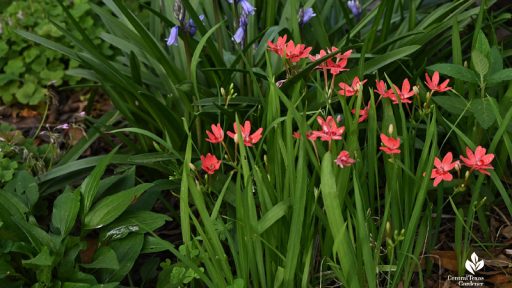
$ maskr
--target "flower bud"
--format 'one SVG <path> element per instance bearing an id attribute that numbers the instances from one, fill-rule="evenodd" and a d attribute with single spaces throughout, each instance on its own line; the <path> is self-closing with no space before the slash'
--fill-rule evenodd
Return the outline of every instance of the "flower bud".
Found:
<path id="1" fill-rule="evenodd" d="M 182 24 L 184 23 L 185 17 L 185 13 L 186 15 L 185 9 L 181 1 L 182 0 L 175 0 L 175 2 L 173 8 L 173 12 L 176 19 Z"/>
<path id="2" fill-rule="evenodd" d="M 394 130 L 393 124 L 390 124 L 388 128 L 388 135 L 392 136 L 391 135 L 393 134 Z"/>
<path id="3" fill-rule="evenodd" d="M 195 165 L 191 164 L 193 163 L 188 163 L 189 167 L 192 171 L 196 171 L 196 169 Z"/>

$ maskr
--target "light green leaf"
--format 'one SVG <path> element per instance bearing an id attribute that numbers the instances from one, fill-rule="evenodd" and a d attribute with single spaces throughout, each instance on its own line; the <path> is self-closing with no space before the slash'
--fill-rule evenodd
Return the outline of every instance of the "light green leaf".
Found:
<path id="1" fill-rule="evenodd" d="M 3 68 L 5 73 L 18 76 L 19 75 L 25 71 L 25 66 L 22 57 L 17 57 L 19 58 L 15 58 L 8 61 L 6 66 Z"/>
<path id="2" fill-rule="evenodd" d="M 484 33 L 480 30 L 479 32 L 478 30 L 478 34 L 476 39 L 475 50 L 482 54 L 483 56 L 488 57 L 490 52 L 490 46 L 488 41 Z"/>
<path id="3" fill-rule="evenodd" d="M 473 51 L 471 54 L 471 58 L 475 69 L 481 76 L 484 76 L 489 70 L 489 62 L 485 56 L 481 53 L 477 51 Z"/>
<path id="4" fill-rule="evenodd" d="M 30 82 L 25 82 L 23 86 L 17 91 L 15 95 L 18 101 L 23 104 L 28 104 L 33 101 L 31 101 L 37 86 L 36 83 Z"/>

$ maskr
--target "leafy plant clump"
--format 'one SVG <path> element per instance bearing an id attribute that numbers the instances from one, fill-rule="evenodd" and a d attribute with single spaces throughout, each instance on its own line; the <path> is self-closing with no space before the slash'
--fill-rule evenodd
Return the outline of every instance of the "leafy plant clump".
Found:
<path id="1" fill-rule="evenodd" d="M 56 86 L 66 82 L 73 85 L 79 82 L 80 78 L 64 74 L 66 70 L 78 66 L 78 62 L 69 60 L 69 58 L 57 52 L 46 49 L 29 41 L 15 33 L 15 29 L 21 29 L 31 31 L 36 34 L 63 44 L 69 43 L 60 31 L 51 22 L 58 23 L 64 27 L 68 25 L 69 21 L 60 5 L 56 1 L 50 0 L 40 1 L 13 1 L 0 15 L 0 103 L 8 105 L 15 103 L 38 105 L 45 97 L 45 86 L 52 81 Z M 95 25 L 89 5 L 90 0 L 78 0 L 76 1 L 65 1 L 65 5 L 69 8 L 69 12 L 74 16 L 88 35 L 95 36 L 96 40 L 94 42 L 103 53 L 112 54 L 107 43 L 100 41 L 97 37 L 103 29 Z"/>

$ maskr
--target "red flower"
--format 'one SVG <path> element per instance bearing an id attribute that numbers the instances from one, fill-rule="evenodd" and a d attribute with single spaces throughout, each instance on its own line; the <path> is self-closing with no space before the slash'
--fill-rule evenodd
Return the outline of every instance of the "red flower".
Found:
<path id="1" fill-rule="evenodd" d="M 224 132 L 221 127 L 219 122 L 217 125 L 212 124 L 211 126 L 212 132 L 211 132 L 207 130 L 206 133 L 208 136 L 209 137 L 205 140 L 211 143 L 220 143 L 223 141 L 224 137 Z"/>
<path id="2" fill-rule="evenodd" d="M 291 61 L 293 63 L 300 61 L 300 59 L 304 58 L 308 58 L 309 54 L 312 49 L 312 47 L 307 47 L 303 44 L 299 44 L 295 45 L 293 41 L 291 40 L 286 44 L 285 53 L 286 53 L 285 57 Z"/>
<path id="3" fill-rule="evenodd" d="M 273 42 L 269 41 L 267 42 L 269 49 L 280 56 L 283 56 L 284 54 L 284 49 L 286 44 L 287 36 L 288 35 L 283 35 L 285 36 L 278 37 L 278 38 L 275 44 Z"/>
<path id="4" fill-rule="evenodd" d="M 352 96 L 357 93 L 362 86 L 367 80 L 363 80 L 362 83 L 357 76 L 353 79 L 353 80 L 351 85 L 341 82 L 339 83 L 339 87 L 342 89 L 337 92 L 341 95 L 348 96 Z"/>
<path id="5" fill-rule="evenodd" d="M 367 107 L 366 105 L 363 109 L 360 109 L 359 114 L 358 124 L 359 123 L 361 123 L 365 121 L 368 117 L 368 115 L 370 106 L 369 103 Z M 355 116 L 356 112 L 356 109 L 352 109 L 351 111 Z"/>
<path id="6" fill-rule="evenodd" d="M 300 139 L 301 138 L 301 134 L 297 131 L 293 132 L 293 137 L 296 139 Z"/>
<path id="7" fill-rule="evenodd" d="M 341 140 L 344 132 L 345 128 L 344 126 L 338 127 L 333 117 L 329 115 L 325 121 L 320 115 L 317 118 L 318 123 L 321 125 L 322 130 L 318 131 L 312 131 L 312 134 L 307 139 L 316 140 L 319 136 L 322 141 Z"/>
<path id="8" fill-rule="evenodd" d="M 444 180 L 445 181 L 451 181 L 453 178 L 452 174 L 449 171 L 453 169 L 457 166 L 459 161 L 452 162 L 453 158 L 452 152 L 448 152 L 445 156 L 442 161 L 437 157 L 435 158 L 434 163 L 434 164 L 436 168 L 433 169 L 431 173 L 431 178 L 434 179 L 434 187 L 437 187 L 440 182 Z"/>
<path id="9" fill-rule="evenodd" d="M 227 132 L 228 136 L 234 139 L 235 143 L 238 143 L 238 136 L 237 134 L 240 130 L 244 143 L 245 146 L 251 146 L 256 143 L 261 139 L 262 135 L 263 128 L 260 128 L 257 130 L 251 135 L 250 132 L 251 128 L 251 124 L 250 121 L 245 121 L 244 126 L 240 125 L 238 130 L 237 127 L 236 122 L 233 124 L 234 128 L 234 132 L 229 131 Z"/>
<path id="10" fill-rule="evenodd" d="M 395 139 L 396 138 L 389 137 L 382 133 L 381 132 L 380 137 L 380 138 L 384 146 L 378 148 L 383 151 L 387 154 L 399 154 L 401 149 L 397 149 L 400 147 L 400 140 L 399 138 Z"/>
<path id="11" fill-rule="evenodd" d="M 349 50 L 342 54 L 336 54 L 334 62 L 332 58 L 328 59 L 316 67 L 318 69 L 322 69 L 329 70 L 332 75 L 336 75 L 343 71 L 350 70 L 345 68 L 347 64 L 349 58 L 353 50 Z M 313 56 L 309 56 L 310 60 L 315 61 L 322 58 L 328 54 L 335 52 L 338 50 L 335 46 L 326 51 L 322 50 L 317 55 Z"/>
<path id="12" fill-rule="evenodd" d="M 377 90 L 373 90 L 376 92 L 381 95 L 381 96 L 385 98 L 389 98 L 390 94 L 390 90 L 387 90 L 387 86 L 384 80 L 377 81 L 376 79 L 376 86 Z"/>
<path id="13" fill-rule="evenodd" d="M 342 168 L 350 166 L 356 162 L 354 159 L 352 159 L 347 151 L 343 150 L 343 152 L 342 150 L 336 159 L 334 162 Z"/>
<path id="14" fill-rule="evenodd" d="M 209 175 L 214 174 L 215 171 L 219 169 L 222 161 L 217 159 L 215 155 L 209 153 L 205 156 L 202 155 L 200 156 L 202 169 L 208 173 Z"/>
<path id="15" fill-rule="evenodd" d="M 401 91 L 396 85 L 393 85 L 395 89 L 389 89 L 391 90 L 387 92 L 391 94 L 389 94 L 389 98 L 393 101 L 393 104 L 397 104 L 399 103 L 397 98 L 399 97 L 401 103 L 412 103 L 412 102 L 409 98 L 413 96 L 415 94 L 414 90 L 411 90 L 411 87 L 408 79 L 405 79 L 403 82 Z M 398 93 L 398 97 L 397 95 L 396 93 Z"/>
<path id="16" fill-rule="evenodd" d="M 267 43 L 270 50 L 274 52 L 279 55 L 288 59 L 293 63 L 300 61 L 300 59 L 308 57 L 310 52 L 312 48 L 311 47 L 307 47 L 303 44 L 297 44 L 296 46 L 292 39 L 286 43 L 287 37 L 286 35 L 278 38 L 277 42 L 275 44 L 269 41 Z"/>
<path id="17" fill-rule="evenodd" d="M 487 169 L 495 169 L 490 164 L 494 158 L 495 154 L 486 154 L 486 149 L 478 145 L 474 153 L 469 147 L 466 147 L 466 152 L 468 159 L 462 156 L 460 157 L 464 164 L 469 167 L 473 170 L 476 170 L 487 175 L 491 175 Z"/>
<path id="18" fill-rule="evenodd" d="M 452 89 L 452 87 L 447 87 L 448 83 L 450 80 L 448 79 L 439 85 L 439 72 L 435 71 L 431 80 L 430 78 L 428 74 L 429 73 L 425 73 L 426 81 L 425 83 L 433 93 L 435 91 L 440 92 L 444 92 Z"/>

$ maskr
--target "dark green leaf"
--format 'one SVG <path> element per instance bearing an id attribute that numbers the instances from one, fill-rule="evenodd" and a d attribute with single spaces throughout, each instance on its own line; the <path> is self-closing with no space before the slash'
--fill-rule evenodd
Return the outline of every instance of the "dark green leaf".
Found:
<path id="1" fill-rule="evenodd" d="M 80 196 L 79 192 L 77 193 L 63 193 L 55 200 L 53 208 L 52 218 L 52 222 L 55 227 L 59 228 L 62 237 L 66 236 L 70 232 L 74 225 L 80 208 Z"/>
<path id="2" fill-rule="evenodd" d="M 466 108 L 469 107 L 469 103 L 463 98 L 458 96 L 434 96 L 432 98 L 436 104 L 437 104 L 442 107 L 442 108 L 455 115 L 461 115 Z"/>
<path id="3" fill-rule="evenodd" d="M 86 264 L 82 264 L 80 265 L 86 268 L 109 269 L 119 269 L 119 263 L 116 254 L 113 249 L 107 246 L 102 246 L 96 251 L 94 255 L 93 262 L 91 263 Z"/>
<path id="4" fill-rule="evenodd" d="M 476 74 L 471 70 L 460 65 L 452 64 L 436 64 L 431 66 L 427 67 L 428 70 L 433 71 L 437 71 L 442 74 L 458 79 L 471 83 L 478 84 L 478 78 Z"/>
<path id="5" fill-rule="evenodd" d="M 491 98 L 486 98 L 484 99 L 474 99 L 471 104 L 471 110 L 474 116 L 483 129 L 488 129 L 496 121 L 496 117 L 493 111 L 490 101 L 496 101 Z"/>
<path id="6" fill-rule="evenodd" d="M 500 82 L 512 80 L 512 68 L 508 68 L 497 72 L 491 75 L 487 78 L 487 83 L 488 85 L 492 85 L 499 84 Z"/>
<path id="7" fill-rule="evenodd" d="M 133 201 L 154 184 L 146 183 L 145 184 L 141 184 L 128 190 L 106 197 L 98 202 L 85 217 L 84 224 L 84 229 L 92 229 L 101 227 L 110 223 L 123 213 Z"/>

